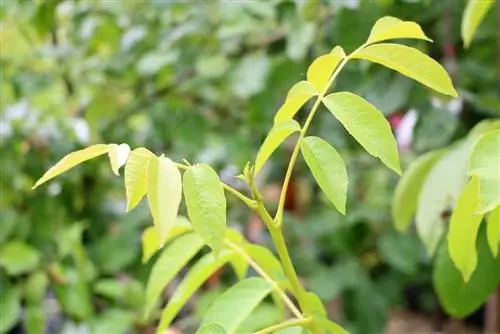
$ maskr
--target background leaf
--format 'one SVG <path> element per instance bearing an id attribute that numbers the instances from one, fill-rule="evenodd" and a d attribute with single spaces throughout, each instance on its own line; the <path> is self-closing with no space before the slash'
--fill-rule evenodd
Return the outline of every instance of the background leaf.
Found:
<path id="1" fill-rule="evenodd" d="M 462 20 L 461 31 L 462 38 L 464 42 L 464 46 L 467 48 L 470 44 L 477 29 L 483 19 L 485 15 L 495 2 L 494 0 L 468 0 L 467 5 L 464 12 Z"/>

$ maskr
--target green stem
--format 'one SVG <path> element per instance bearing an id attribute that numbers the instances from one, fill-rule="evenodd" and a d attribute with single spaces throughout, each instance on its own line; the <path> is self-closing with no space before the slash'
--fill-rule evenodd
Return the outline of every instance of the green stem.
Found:
<path id="1" fill-rule="evenodd" d="M 297 326 L 302 326 L 307 324 L 311 322 L 311 318 L 302 318 L 300 319 L 291 319 L 275 325 L 265 328 L 254 333 L 255 334 L 267 334 L 276 332 L 278 330 L 290 327 Z"/>

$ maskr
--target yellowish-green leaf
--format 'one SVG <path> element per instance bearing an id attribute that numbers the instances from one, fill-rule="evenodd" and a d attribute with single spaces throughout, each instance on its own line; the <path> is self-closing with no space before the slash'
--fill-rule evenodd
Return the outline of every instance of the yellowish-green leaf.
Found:
<path id="1" fill-rule="evenodd" d="M 86 148 L 81 150 L 76 151 L 69 154 L 64 157 L 47 171 L 35 184 L 32 189 L 34 189 L 53 178 L 59 175 L 81 163 L 101 155 L 105 154 L 108 150 L 108 145 L 102 144 L 98 144 Z"/>
<path id="2" fill-rule="evenodd" d="M 469 163 L 469 175 L 478 175 L 480 182 L 480 204 L 478 208 L 478 212 L 483 213 L 489 212 L 499 205 L 500 205 L 500 130 L 493 131 L 490 131 L 479 140 L 473 150 Z"/>
<path id="3" fill-rule="evenodd" d="M 367 43 L 371 44 L 377 42 L 393 39 L 407 38 L 424 40 L 432 42 L 432 40 L 425 35 L 421 28 L 417 23 L 409 21 L 403 21 L 397 18 L 389 16 L 385 16 L 378 20 L 374 25 L 372 29 L 369 37 Z"/>
<path id="4" fill-rule="evenodd" d="M 346 54 L 344 50 L 341 46 L 336 46 L 332 49 L 331 53 L 336 55 L 342 58 L 346 57 Z"/>
<path id="5" fill-rule="evenodd" d="M 354 94 L 348 92 L 332 93 L 325 97 L 323 101 L 325 105 L 347 130 L 365 149 L 369 153 L 375 157 L 379 158 L 383 163 L 398 174 L 401 174 L 397 145 L 389 124 L 381 112 L 368 102 L 362 98 Z"/>
<path id="6" fill-rule="evenodd" d="M 163 156 L 159 157 L 154 157 L 149 161 L 147 180 L 147 192 L 149 205 L 154 221 L 155 226 L 158 231 L 161 243 L 163 244 L 169 231 L 174 225 L 177 219 L 177 215 L 182 196 L 182 179 L 180 171 L 172 161 L 166 157 Z"/>
<path id="7" fill-rule="evenodd" d="M 323 55 L 315 59 L 309 67 L 307 73 L 307 80 L 315 86 L 317 90 L 321 92 L 325 89 L 327 84 L 335 69 L 342 59 L 336 52 Z"/>
<path id="8" fill-rule="evenodd" d="M 392 203 L 392 215 L 395 227 L 400 231 L 406 230 L 411 221 L 414 214 L 417 208 L 418 200 L 420 192 L 424 184 L 425 180 L 432 168 L 443 155 L 444 151 L 433 151 L 435 152 L 430 152 L 420 157 L 410 165 L 401 178 L 396 188 Z"/>
<path id="9" fill-rule="evenodd" d="M 274 119 L 274 123 L 276 124 L 289 119 L 293 118 L 300 108 L 312 97 L 319 94 L 317 90 L 310 82 L 306 81 L 300 81 L 292 87 L 289 91 L 285 101 L 276 114 Z"/>
<path id="10" fill-rule="evenodd" d="M 184 174 L 183 184 L 185 200 L 190 220 L 196 232 L 202 236 L 208 246 L 211 247 L 216 254 L 221 250 L 226 230 L 226 199 L 223 186 L 215 170 L 208 165 L 201 164 L 190 167 Z"/>
<path id="11" fill-rule="evenodd" d="M 216 323 L 210 323 L 202 326 L 197 332 L 197 334 L 228 334 L 228 333 L 220 324 Z"/>
<path id="12" fill-rule="evenodd" d="M 300 126 L 294 119 L 289 119 L 282 122 L 275 124 L 267 136 L 258 152 L 255 164 L 255 174 L 258 173 L 275 150 L 280 146 L 282 142 L 292 134 L 301 130 Z"/>
<path id="13" fill-rule="evenodd" d="M 181 236 L 165 247 L 158 259 L 153 266 L 147 283 L 146 289 L 145 318 L 147 318 L 151 313 L 162 291 L 179 272 L 199 251 L 204 245 L 203 240 L 198 234 L 190 233 Z"/>
<path id="14" fill-rule="evenodd" d="M 385 43 L 381 43 L 368 46 L 352 55 L 353 59 L 363 59 L 380 64 L 397 71 L 404 75 L 413 79 L 441 93 L 454 97 L 459 96 L 453 86 L 451 79 L 444 68 L 436 61 L 420 51 L 414 48 L 399 44 Z"/>
<path id="15" fill-rule="evenodd" d="M 151 226 L 146 228 L 143 232 L 141 240 L 142 244 L 142 262 L 144 263 L 148 262 L 151 257 L 161 248 L 160 238 L 159 237 L 158 232 L 154 226 Z"/>
<path id="16" fill-rule="evenodd" d="M 482 21 L 485 15 L 494 3 L 494 0 L 468 0 L 466 8 L 462 19 L 461 32 L 462 38 L 464 42 L 465 47 L 468 48 L 478 27 Z"/>
<path id="17" fill-rule="evenodd" d="M 497 257 L 500 241 L 500 206 L 499 206 L 490 213 L 487 219 L 487 237 L 489 246 L 494 257 Z"/>
<path id="18" fill-rule="evenodd" d="M 180 310 L 182 309 L 188 300 L 211 275 L 229 261 L 231 261 L 235 256 L 234 252 L 225 249 L 217 256 L 213 253 L 209 253 L 205 255 L 192 266 L 169 300 L 168 304 L 162 312 L 158 331 L 166 330 Z"/>
<path id="19" fill-rule="evenodd" d="M 125 166 L 125 182 L 127 201 L 127 211 L 132 210 L 140 201 L 147 192 L 147 174 L 149 161 L 156 155 L 144 148 L 137 148 L 132 151 Z"/>
<path id="20" fill-rule="evenodd" d="M 128 157 L 130 153 L 130 148 L 128 144 L 123 143 L 119 145 L 115 144 L 108 144 L 108 154 L 110 162 L 111 167 L 114 174 L 118 176 L 119 174 L 119 170 L 127 161 Z"/>
<path id="21" fill-rule="evenodd" d="M 474 175 L 467 183 L 459 197 L 456 205 L 451 217 L 448 235 L 448 244 L 450 256 L 456 266 L 460 271 L 466 283 L 476 268 L 477 262 L 476 240 L 479 227 L 484 215 L 475 213 L 479 203 L 479 179 Z"/>
<path id="22" fill-rule="evenodd" d="M 445 222 L 446 212 L 455 205 L 457 199 L 467 181 L 467 175 L 466 158 L 468 154 L 468 144 L 463 142 L 451 149 L 434 165 L 426 178 L 423 186 L 420 191 L 417 208 L 416 217 L 416 226 L 418 234 L 430 256 L 434 253 L 445 230 Z"/>
<path id="23" fill-rule="evenodd" d="M 272 288 L 270 284 L 262 278 L 258 277 L 252 277 L 237 283 L 226 291 L 215 300 L 204 316 L 204 320 L 201 327 L 207 324 L 214 323 L 218 323 L 229 333 L 236 333 L 239 326 L 250 314 L 265 297 L 271 292 Z"/>
<path id="24" fill-rule="evenodd" d="M 328 198 L 342 214 L 345 214 L 346 201 L 347 195 L 348 178 L 346 168 L 343 159 L 339 154 L 329 143 L 318 137 L 311 136 L 303 139 L 300 144 L 300 148 L 305 160 L 318 184 Z"/>

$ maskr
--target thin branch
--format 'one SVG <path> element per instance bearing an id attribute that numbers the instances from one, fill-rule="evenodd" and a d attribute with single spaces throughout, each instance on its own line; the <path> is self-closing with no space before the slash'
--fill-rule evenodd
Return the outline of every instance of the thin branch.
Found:
<path id="1" fill-rule="evenodd" d="M 293 314 L 298 318 L 302 319 L 303 317 L 301 313 L 283 290 L 279 287 L 278 283 L 269 276 L 251 257 L 246 251 L 236 244 L 226 239 L 225 244 L 241 256 L 260 276 L 270 284 L 275 292 L 282 298 L 284 302 Z"/>
<path id="2" fill-rule="evenodd" d="M 278 330 L 286 328 L 295 326 L 299 326 L 303 327 L 307 324 L 311 322 L 313 320 L 310 318 L 302 318 L 300 319 L 291 319 L 281 323 L 265 328 L 254 333 L 255 334 L 264 334 L 273 333 Z"/>

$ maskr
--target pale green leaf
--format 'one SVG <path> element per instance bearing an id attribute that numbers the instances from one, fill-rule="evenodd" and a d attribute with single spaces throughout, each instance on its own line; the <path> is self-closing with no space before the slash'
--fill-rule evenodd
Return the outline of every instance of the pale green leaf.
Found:
<path id="1" fill-rule="evenodd" d="M 467 143 L 460 143 L 459 145 L 448 152 L 433 166 L 426 179 L 419 195 L 416 216 L 416 226 L 418 234 L 425 246 L 429 254 L 433 254 L 444 232 L 445 222 L 445 213 L 453 207 L 467 180 L 466 158 L 468 153 L 468 147 Z"/>
<path id="2" fill-rule="evenodd" d="M 21 302 L 19 290 L 15 288 L 8 288 L 7 290 L 3 289 L 1 298 L 0 299 L 0 333 L 9 333 L 11 329 L 15 326 L 19 319 L 22 311 L 21 306 Z"/>
<path id="3" fill-rule="evenodd" d="M 21 241 L 13 241 L 8 242 L 1 246 L 0 251 L 0 267 L 3 267 L 10 276 L 15 276 L 27 273 L 33 271 L 39 266 L 41 258 L 40 254 L 37 249 Z"/>
<path id="4" fill-rule="evenodd" d="M 147 174 L 149 161 L 156 155 L 144 148 L 138 148 L 131 151 L 125 167 L 125 182 L 127 202 L 127 211 L 132 210 L 140 201 L 147 192 Z"/>
<path id="5" fill-rule="evenodd" d="M 335 149 L 326 141 L 317 137 L 311 136 L 303 139 L 300 144 L 300 148 L 303 156 L 312 173 L 318 184 L 328 198 L 342 214 L 345 214 L 348 180 L 347 171 L 343 159 Z"/>
<path id="6" fill-rule="evenodd" d="M 450 220 L 448 236 L 448 245 L 450 256 L 457 267 L 461 272 L 465 282 L 469 280 L 477 265 L 476 242 L 477 234 L 483 215 L 481 214 L 476 214 L 476 210 L 479 203 L 479 182 L 478 178 L 473 176 L 465 186 L 457 201 Z"/>
<path id="7" fill-rule="evenodd" d="M 314 321 L 320 325 L 324 330 L 325 334 L 349 334 L 346 330 L 336 323 L 326 318 L 322 317 L 317 317 L 319 318 L 314 318 Z"/>
<path id="8" fill-rule="evenodd" d="M 441 93 L 455 97 L 459 95 L 453 86 L 451 79 L 443 67 L 439 63 L 417 49 L 402 45 L 387 43 L 381 43 L 368 46 L 352 55 L 352 59 L 363 59 L 380 64 L 397 71 L 404 75 L 413 79 Z"/>
<path id="9" fill-rule="evenodd" d="M 469 163 L 469 175 L 475 175 L 479 177 L 480 183 L 480 204 L 478 208 L 478 212 L 483 213 L 493 210 L 496 206 L 500 205 L 500 129 L 486 133 L 477 143 L 472 152 Z"/>
<path id="10" fill-rule="evenodd" d="M 338 64 L 342 61 L 342 57 L 337 54 L 337 52 L 323 55 L 315 59 L 309 67 L 307 73 L 307 81 L 308 81 L 315 86 L 317 90 L 321 92 L 326 89 L 329 80 Z"/>
<path id="11" fill-rule="evenodd" d="M 292 134 L 301 130 L 300 126 L 294 119 L 289 119 L 282 122 L 275 124 L 267 136 L 258 152 L 256 159 L 255 166 L 255 174 L 258 173 L 275 150 L 280 146 L 282 142 Z"/>
<path id="12" fill-rule="evenodd" d="M 341 46 L 336 46 L 332 49 L 331 53 L 336 55 L 342 58 L 346 57 L 346 54 L 344 50 Z"/>
<path id="13" fill-rule="evenodd" d="M 485 15 L 491 7 L 495 2 L 495 0 L 468 0 L 466 8 L 463 15 L 461 27 L 461 32 L 462 38 L 464 42 L 465 47 L 468 48 L 478 27 L 482 21 Z"/>
<path id="14" fill-rule="evenodd" d="M 488 298 L 498 287 L 500 283 L 500 257 L 493 258 L 486 239 L 486 230 L 483 226 L 478 233 L 477 242 L 477 251 L 478 257 L 476 269 L 468 282 L 464 282 L 462 275 L 453 262 L 449 254 L 447 242 L 442 242 L 435 261 L 433 275 L 433 284 L 439 298 L 440 304 L 449 315 L 459 318 L 464 317 L 472 313 L 484 304 Z"/>
<path id="15" fill-rule="evenodd" d="M 115 144 L 108 144 L 108 155 L 113 173 L 118 176 L 119 174 L 119 169 L 124 166 L 127 161 L 128 157 L 130 153 L 130 148 L 128 144 L 123 143 L 119 145 Z"/>
<path id="16" fill-rule="evenodd" d="M 401 174 L 401 171 L 396 141 L 392 133 L 390 125 L 381 112 L 368 102 L 362 98 L 354 94 L 347 92 L 340 92 L 331 94 L 325 97 L 323 101 L 325 105 L 347 130 L 365 149 L 369 153 L 375 157 L 379 158 L 383 163 L 398 174 Z"/>
<path id="17" fill-rule="evenodd" d="M 495 258 L 498 254 L 498 250 L 500 242 L 500 206 L 499 206 L 490 213 L 487 219 L 487 236 L 489 245 L 492 253 Z"/>
<path id="18" fill-rule="evenodd" d="M 267 295 L 271 292 L 271 286 L 263 279 L 259 277 L 253 277 L 239 282 L 220 295 L 206 312 L 202 326 L 212 323 L 219 323 L 228 333 L 235 333 L 238 327 Z"/>
<path id="19" fill-rule="evenodd" d="M 246 246 L 245 245 L 244 249 L 257 265 L 265 272 L 275 281 L 276 281 L 281 288 L 286 289 L 291 289 L 290 283 L 287 277 L 284 273 L 284 271 L 280 261 L 276 257 L 268 248 L 255 244 L 250 244 Z"/>
<path id="20" fill-rule="evenodd" d="M 190 219 L 195 231 L 202 236 L 208 246 L 212 248 L 217 253 L 222 247 L 223 241 L 226 231 L 226 199 L 223 187 L 218 175 L 210 166 L 201 164 L 190 167 L 184 174 L 183 183 L 185 201 Z"/>
<path id="21" fill-rule="evenodd" d="M 153 266 L 147 283 L 146 292 L 145 317 L 147 318 L 153 309 L 158 298 L 163 290 L 169 283 L 189 261 L 197 254 L 204 244 L 202 239 L 198 234 L 190 233 L 181 236 L 165 247 L 157 260 Z"/>
<path id="22" fill-rule="evenodd" d="M 146 228 L 143 232 L 141 240 L 142 244 L 142 262 L 145 263 L 149 261 L 149 260 L 161 247 L 160 236 L 159 238 L 158 232 L 154 226 L 151 226 Z"/>
<path id="23" fill-rule="evenodd" d="M 44 304 L 29 304 L 25 309 L 23 320 L 23 325 L 26 334 L 36 334 L 45 333 L 46 324 L 47 316 L 45 311 L 42 306 Z M 4 333 L 1 331 L 0 329 L 0 333 Z"/>
<path id="24" fill-rule="evenodd" d="M 160 323 L 158 330 L 161 331 L 167 328 L 181 309 L 182 309 L 190 297 L 198 290 L 200 286 L 220 268 L 235 257 L 235 253 L 228 250 L 222 250 L 220 254 L 216 257 L 213 253 L 206 254 L 194 264 L 174 292 L 167 305 L 162 312 Z"/>
<path id="25" fill-rule="evenodd" d="M 216 323 L 210 323 L 202 326 L 197 332 L 197 334 L 228 334 L 228 333 L 220 324 Z"/>
<path id="26" fill-rule="evenodd" d="M 53 178 L 59 175 L 81 163 L 101 155 L 105 154 L 108 150 L 108 145 L 102 144 L 98 144 L 86 148 L 81 150 L 76 151 L 69 154 L 64 157 L 47 171 L 35 184 L 32 189 L 34 189 Z"/>
<path id="27" fill-rule="evenodd" d="M 312 97 L 318 95 L 318 91 L 310 82 L 306 81 L 300 81 L 291 88 L 288 93 L 285 101 L 276 114 L 274 119 L 274 123 L 276 124 L 289 119 L 293 118 L 300 108 Z"/>
<path id="28" fill-rule="evenodd" d="M 160 244 L 164 243 L 169 232 L 174 225 L 177 219 L 177 215 L 182 196 L 182 179 L 181 174 L 175 163 L 165 156 L 151 158 L 149 163 L 147 175 L 147 193 L 149 206 L 152 214 L 155 226 L 159 234 Z"/>
<path id="29" fill-rule="evenodd" d="M 407 229 L 417 208 L 418 200 L 420 192 L 428 175 L 432 168 L 445 153 L 442 151 L 433 151 L 435 152 L 430 152 L 420 157 L 412 163 L 402 176 L 396 188 L 392 202 L 392 216 L 395 226 L 399 231 L 403 231 Z"/>
<path id="30" fill-rule="evenodd" d="M 389 16 L 385 16 L 378 20 L 374 25 L 372 29 L 369 37 L 367 43 L 371 44 L 373 43 L 391 39 L 407 38 L 418 39 L 424 40 L 432 42 L 424 33 L 421 28 L 417 23 L 409 21 L 403 21 L 397 18 Z"/>

